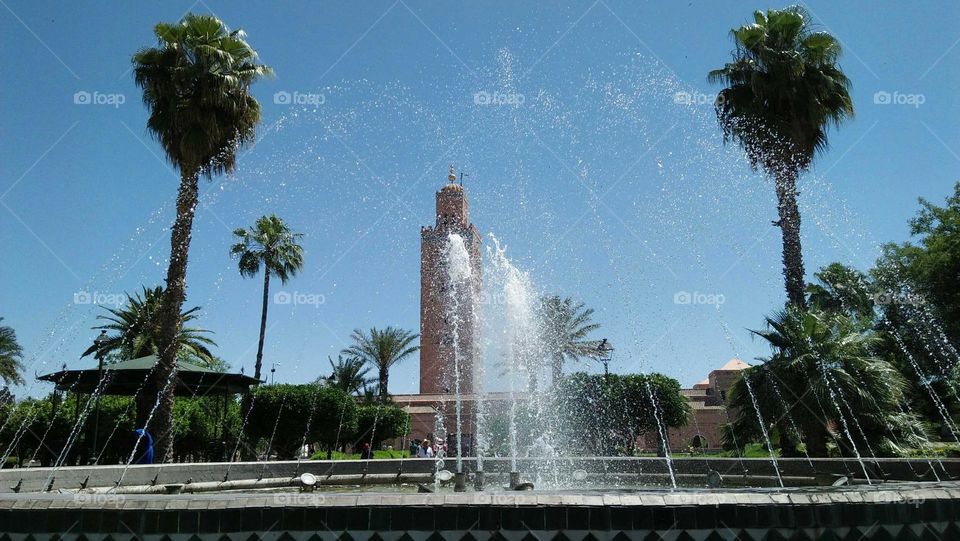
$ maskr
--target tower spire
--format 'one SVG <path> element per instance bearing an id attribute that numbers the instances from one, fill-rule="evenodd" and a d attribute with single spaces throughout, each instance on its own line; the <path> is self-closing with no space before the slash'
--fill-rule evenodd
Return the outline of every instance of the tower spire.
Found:
<path id="1" fill-rule="evenodd" d="M 455 183 L 457 178 L 453 164 L 451 164 L 449 173 L 448 178 L 450 184 L 451 182 L 451 184 Z"/>

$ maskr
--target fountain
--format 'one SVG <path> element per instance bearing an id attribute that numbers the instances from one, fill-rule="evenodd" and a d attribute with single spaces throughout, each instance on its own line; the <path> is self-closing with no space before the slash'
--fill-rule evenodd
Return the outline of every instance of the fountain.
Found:
<path id="1" fill-rule="evenodd" d="M 863 432 L 845 399 L 825 372 L 824 380 L 841 414 L 842 429 L 857 455 L 851 458 L 777 458 L 750 380 L 746 383 L 770 458 L 675 456 L 654 389 L 645 384 L 663 457 L 583 456 L 570 448 L 581 442 L 560 441 L 564 419 L 558 419 L 544 360 L 551 344 L 545 343 L 537 311 L 541 291 L 526 267 L 512 259 L 496 237 L 488 234 L 481 286 L 465 232 L 445 231 L 442 255 L 447 282 L 445 312 L 451 355 L 445 376 L 452 384 L 453 414 L 437 409 L 434 433 L 454 435 L 447 455 L 428 460 L 235 461 L 243 441 L 242 431 L 223 463 L 76 466 L 66 462 L 98 393 L 90 396 L 53 467 L 0 471 L 0 531 L 68 529 L 74 516 L 113 535 L 136 516 L 145 539 L 171 528 L 184 535 L 247 537 L 254 531 L 340 531 L 418 532 L 456 532 L 465 539 L 469 530 L 529 530 L 535 539 L 559 531 L 621 533 L 713 539 L 769 531 L 786 521 L 811 535 L 816 527 L 843 535 L 869 531 L 874 523 L 899 533 L 919 517 L 943 525 L 936 533 L 950 539 L 957 533 L 960 463 L 955 459 L 886 459 L 858 451 L 851 431 Z M 332 151 L 339 137 L 363 153 L 363 143 L 373 131 L 395 129 L 397 142 L 418 141 L 422 154 L 441 155 L 450 148 L 478 163 L 481 148 L 499 157 L 498 172 L 517 183 L 519 195 L 504 196 L 491 189 L 483 198 L 487 208 L 504 208 L 496 228 L 541 261 L 528 267 L 547 276 L 557 268 L 574 276 L 566 283 L 628 305 L 639 327 L 630 338 L 642 372 L 652 371 L 638 346 L 661 309 L 646 317 L 637 305 L 649 295 L 639 285 L 667 279 L 648 273 L 677 264 L 653 240 L 631 255 L 613 242 L 603 209 L 630 201 L 604 202 L 603 197 L 625 175 L 622 156 L 651 159 L 646 176 L 662 180 L 663 202 L 632 201 L 643 209 L 635 221 L 673 242 L 693 238 L 683 217 L 697 213 L 726 221 L 730 207 L 743 216 L 762 215 L 749 175 L 736 169 L 742 164 L 700 131 L 712 113 L 668 107 L 681 84 L 639 60 L 631 60 L 619 80 L 602 81 L 590 76 L 570 105 L 547 93 L 528 99 L 530 122 L 522 121 L 517 110 L 484 111 L 482 119 L 422 107 L 397 88 L 378 89 L 359 83 L 326 89 L 333 104 L 362 96 L 352 108 L 292 112 L 269 130 L 262 151 L 233 182 L 249 191 L 244 198 L 225 182 L 203 201 L 221 200 L 241 217 L 255 211 L 244 200 L 264 200 L 291 212 L 315 217 L 318 232 L 356 208 L 315 212 L 316 200 L 360 200 L 383 206 L 368 193 L 344 195 L 349 183 L 368 190 L 370 170 L 350 171 L 357 161 Z M 529 196 L 530 168 L 522 159 L 508 166 L 517 149 L 545 154 L 564 178 L 585 186 L 590 206 L 580 219 L 599 224 L 563 233 L 540 225 L 558 221 L 550 206 Z M 927 337 L 941 360 L 958 357 L 931 315 L 918 309 Z M 357 179 L 329 187 L 332 197 L 310 182 L 274 185 L 277 176 Z M 517 92 L 512 55 L 501 50 L 502 69 L 496 80 L 507 92 Z M 590 256 L 610 263 L 616 287 L 598 286 Z M 584 148 L 577 128 L 597 131 L 611 148 Z M 495 450 L 493 419 L 501 414 L 506 418 L 505 453 Z M 688 180 L 701 170 L 718 179 L 717 191 L 708 191 Z M 956 438 L 956 429 L 941 398 L 926 384 L 934 404 Z M 400 249 L 389 240 L 370 249 L 390 263 Z M 684 152 L 652 150 L 667 133 Z M 376 110 L 384 111 L 390 121 L 350 124 Z M 28 416 L 2 454 L 10 457 L 29 422 Z M 436 134 L 426 120 L 453 122 L 451 133 Z M 690 266 L 713 274 L 698 252 Z M 645 149 L 627 146 L 628 134 L 639 134 Z M 922 383 L 927 377 L 897 337 Z M 391 178 L 376 178 L 392 193 L 400 186 Z M 208 300 L 222 296 L 218 275 Z M 491 386 L 508 397 L 493 405 Z M 118 264 L 103 275 L 111 280 L 124 269 Z M 848 486 L 830 487 L 839 475 L 847 479 Z M 400 143 L 384 152 L 410 152 Z M 719 315 L 723 334 L 732 342 L 726 323 Z M 522 203 L 513 207 L 502 204 L 514 196 Z M 243 426 L 256 404 L 254 400 L 243 416 Z M 560 243 L 569 234 L 577 238 L 570 245 Z M 672 131 L 683 120 L 693 126 Z M 433 493 L 415 494 L 419 484 Z M 466 340 L 467 328 L 481 331 Z M 467 425 L 475 442 L 463 437 Z M 70 327 L 63 317 L 54 325 Z"/>

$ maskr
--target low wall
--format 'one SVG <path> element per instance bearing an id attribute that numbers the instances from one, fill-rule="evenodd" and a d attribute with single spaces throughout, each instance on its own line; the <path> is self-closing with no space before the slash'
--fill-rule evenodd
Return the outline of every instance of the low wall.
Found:
<path id="1" fill-rule="evenodd" d="M 123 475 L 122 486 L 178 484 L 232 480 L 294 477 L 305 472 L 313 473 L 321 479 L 331 476 L 395 475 L 429 473 L 435 470 L 436 462 L 427 458 L 359 461 L 290 461 L 215 463 L 197 463 L 123 466 L 116 465 L 52 468 L 0 469 L 0 493 L 53 491 L 97 487 L 113 487 Z M 517 469 L 528 479 L 540 477 L 554 484 L 564 484 L 575 470 L 584 470 L 592 484 L 607 485 L 669 485 L 670 470 L 666 461 L 658 458 L 602 457 L 579 457 L 575 458 L 540 459 L 526 458 L 517 459 Z M 676 458 L 671 465 L 675 476 L 683 486 L 704 486 L 706 473 L 712 471 L 720 472 L 726 485 L 761 486 L 778 486 L 777 473 L 769 459 L 703 458 Z M 933 461 L 922 459 L 876 459 L 863 462 L 871 480 L 928 481 L 960 479 L 960 459 Z M 866 477 L 859 461 L 842 459 L 778 459 L 777 466 L 787 485 L 830 484 L 837 476 L 845 476 L 855 481 L 865 481 Z M 483 459 L 483 468 L 491 477 L 505 475 L 513 468 L 510 458 Z M 475 458 L 464 458 L 464 471 L 473 472 L 479 467 Z M 446 458 L 443 468 L 455 470 L 455 458 Z"/>

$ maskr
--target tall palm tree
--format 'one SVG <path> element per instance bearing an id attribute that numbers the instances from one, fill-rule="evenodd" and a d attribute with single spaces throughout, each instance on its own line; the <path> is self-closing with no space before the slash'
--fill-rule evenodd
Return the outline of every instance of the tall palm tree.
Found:
<path id="1" fill-rule="evenodd" d="M 370 384 L 375 383 L 376 379 L 368 376 L 370 369 L 363 360 L 355 357 L 349 357 L 345 358 L 339 354 L 336 364 L 329 356 L 328 358 L 332 371 L 330 376 L 325 378 L 320 378 L 318 382 L 325 381 L 330 385 L 341 390 L 346 393 L 361 396 Z"/>
<path id="2" fill-rule="evenodd" d="M 779 435 L 782 454 L 790 456 L 799 442 L 804 443 L 810 456 L 827 456 L 827 444 L 832 439 L 848 453 L 855 444 L 862 454 L 892 455 L 922 444 L 926 435 L 917 416 L 903 413 L 898 404 L 909 390 L 909 385 L 900 372 L 890 363 L 872 353 L 880 337 L 858 318 L 813 309 L 805 311 L 789 307 L 767 319 L 765 329 L 752 332 L 770 344 L 773 355 L 760 359 L 763 364 L 743 370 L 728 394 L 728 408 L 735 416 L 730 427 L 739 442 L 760 441 L 759 418 L 763 420 L 770 432 Z"/>
<path id="3" fill-rule="evenodd" d="M 590 333 L 600 328 L 599 324 L 592 322 L 593 308 L 586 308 L 583 302 L 575 301 L 571 297 L 547 296 L 540 299 L 539 316 L 541 328 L 541 335 L 545 343 L 552 370 L 554 387 L 563 376 L 564 362 L 596 357 L 599 341 L 587 339 Z"/>
<path id="4" fill-rule="evenodd" d="M 7 385 L 14 384 L 21 384 L 25 382 L 20 373 L 24 369 L 21 362 L 23 353 L 22 348 L 17 341 L 16 334 L 13 328 L 8 326 L 0 325 L 0 376 Z M 4 318 L 0 318 L 1 323 Z"/>
<path id="5" fill-rule="evenodd" d="M 375 327 L 371 328 L 369 334 L 359 329 L 354 330 L 351 336 L 353 344 L 341 351 L 343 355 L 359 359 L 375 368 L 378 373 L 378 390 L 380 399 L 385 401 L 388 397 L 388 390 L 389 370 L 394 366 L 419 350 L 419 346 L 411 345 L 418 335 L 403 329 L 390 326 L 380 331 Z"/>
<path id="6" fill-rule="evenodd" d="M 176 206 L 176 218 L 171 230 L 171 252 L 166 279 L 166 292 L 162 310 L 159 349 L 160 367 L 155 371 L 149 390 L 159 398 L 159 406 L 152 429 L 162 461 L 172 458 L 172 439 L 166 437 L 171 430 L 173 397 L 166 385 L 176 368 L 178 349 L 175 345 L 181 328 L 180 310 L 185 299 L 185 279 L 193 220 L 198 200 L 198 177 L 230 172 L 235 168 L 237 149 L 255 140 L 255 128 L 261 118 L 259 102 L 250 94 L 250 84 L 272 73 L 268 67 L 258 63 L 257 52 L 247 43 L 241 30 L 230 31 L 224 23 L 214 16 L 188 14 L 177 24 L 158 23 L 153 30 L 159 45 L 139 50 L 132 58 L 135 84 L 143 90 L 143 100 L 150 113 L 147 125 L 148 132 L 160 142 L 170 163 L 179 170 L 181 177 Z"/>
<path id="7" fill-rule="evenodd" d="M 259 271 L 262 264 L 264 271 L 264 279 L 260 331 L 254 373 L 254 377 L 259 380 L 261 373 L 264 341 L 265 337 L 271 275 L 275 275 L 284 284 L 303 268 L 303 249 L 297 242 L 303 235 L 299 233 L 295 233 L 276 215 L 259 217 L 254 226 L 247 229 L 237 228 L 233 234 L 237 242 L 231 247 L 230 252 L 233 257 L 240 258 L 238 263 L 240 274 L 245 277 L 254 277 Z"/>
<path id="8" fill-rule="evenodd" d="M 142 293 L 127 294 L 127 303 L 121 308 L 103 308 L 109 313 L 97 317 L 107 323 L 93 328 L 109 332 L 105 340 L 86 349 L 82 356 L 98 353 L 103 356 L 115 355 L 124 361 L 158 353 L 161 334 L 161 323 L 160 316 L 165 295 L 162 286 L 151 288 L 143 287 Z M 194 307 L 181 312 L 180 319 L 183 326 L 177 338 L 178 357 L 194 360 L 208 367 L 213 367 L 222 362 L 215 358 L 209 348 L 217 344 L 206 335 L 212 331 L 188 325 L 199 316 L 200 307 Z"/>
<path id="9" fill-rule="evenodd" d="M 734 140 L 743 147 L 752 166 L 763 170 L 775 180 L 779 220 L 773 223 L 782 231 L 784 274 L 788 303 L 800 307 L 806 307 L 800 233 L 800 216 L 797 204 L 797 182 L 799 175 L 809 167 L 815 156 L 828 147 L 827 130 L 830 125 L 837 126 L 855 114 L 849 92 L 850 82 L 837 63 L 841 53 L 840 43 L 827 32 L 812 31 L 810 18 L 801 7 L 792 6 L 781 10 L 755 11 L 753 23 L 730 31 L 736 46 L 732 62 L 708 74 L 709 81 L 726 85 L 716 99 L 716 113 L 726 141 Z"/>

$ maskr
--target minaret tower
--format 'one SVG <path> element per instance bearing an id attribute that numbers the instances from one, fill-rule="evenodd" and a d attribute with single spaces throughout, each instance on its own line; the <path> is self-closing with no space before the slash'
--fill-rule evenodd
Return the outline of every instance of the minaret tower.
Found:
<path id="1" fill-rule="evenodd" d="M 445 254 L 451 233 L 459 234 L 464 240 L 470 258 L 472 285 L 455 302 L 459 314 L 457 330 L 461 363 L 460 368 L 460 389 L 463 394 L 473 393 L 473 364 L 476 349 L 475 306 L 479 299 L 481 279 L 481 237 L 476 227 L 469 222 L 468 203 L 463 186 L 457 183 L 456 173 L 451 165 L 447 184 L 436 193 L 436 222 L 434 227 L 425 226 L 421 230 L 421 281 L 420 394 L 450 393 L 454 391 L 453 370 L 455 356 L 454 335 L 451 321 L 453 312 Z"/>

